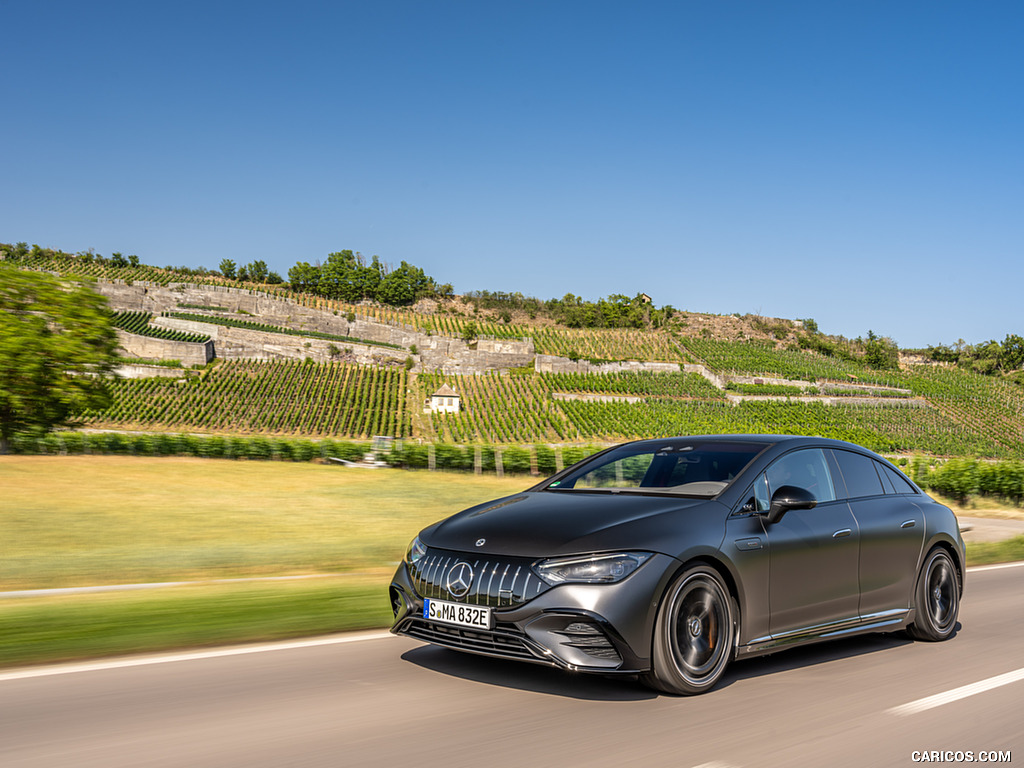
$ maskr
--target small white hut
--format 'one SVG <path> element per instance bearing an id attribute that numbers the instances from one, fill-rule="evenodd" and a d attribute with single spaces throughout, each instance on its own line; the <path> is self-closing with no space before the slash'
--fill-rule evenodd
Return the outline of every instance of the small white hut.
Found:
<path id="1" fill-rule="evenodd" d="M 437 413 L 459 413 L 461 409 L 461 398 L 448 384 L 444 384 L 430 397 L 429 406 L 430 411 Z"/>

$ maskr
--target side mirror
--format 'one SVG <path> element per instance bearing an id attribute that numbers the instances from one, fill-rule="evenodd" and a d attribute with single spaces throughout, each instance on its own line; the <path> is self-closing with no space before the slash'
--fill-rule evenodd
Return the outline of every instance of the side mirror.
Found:
<path id="1" fill-rule="evenodd" d="M 772 496 L 769 511 L 764 515 L 768 523 L 778 523 L 787 511 L 794 509 L 810 509 L 816 507 L 817 501 L 811 491 L 795 486 L 786 485 L 778 488 Z"/>

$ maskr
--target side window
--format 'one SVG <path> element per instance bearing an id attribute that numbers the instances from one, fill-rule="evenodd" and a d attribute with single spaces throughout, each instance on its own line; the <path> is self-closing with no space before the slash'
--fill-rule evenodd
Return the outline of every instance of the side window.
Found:
<path id="1" fill-rule="evenodd" d="M 820 449 L 805 449 L 795 451 L 780 458 L 766 470 L 769 495 L 773 494 L 780 486 L 789 485 L 800 487 L 812 493 L 819 502 L 833 501 L 836 497 L 832 481 L 824 455 Z"/>
<path id="2" fill-rule="evenodd" d="M 869 457 L 843 450 L 835 450 L 834 454 L 846 483 L 849 498 L 880 495 L 884 493 L 883 486 L 875 468 L 876 462 Z"/>
<path id="3" fill-rule="evenodd" d="M 896 494 L 917 493 L 917 491 L 904 475 L 894 468 L 883 463 L 882 462 L 881 467 L 885 475 L 890 481 L 894 487 Z"/>

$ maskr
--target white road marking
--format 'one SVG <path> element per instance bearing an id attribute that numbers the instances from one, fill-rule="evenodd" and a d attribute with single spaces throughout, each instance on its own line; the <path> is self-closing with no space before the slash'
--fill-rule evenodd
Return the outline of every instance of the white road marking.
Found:
<path id="1" fill-rule="evenodd" d="M 1018 561 L 1009 563 L 988 565 L 984 566 L 976 566 L 965 569 L 968 573 L 1011 568 L 1024 567 L 1024 561 Z"/>
<path id="2" fill-rule="evenodd" d="M 284 650 L 367 641 L 393 637 L 389 632 L 377 632 L 326 637 L 305 640 L 230 647 L 213 650 L 160 655 L 123 658 L 101 662 L 70 663 L 36 668 L 28 668 L 0 674 L 0 682 L 73 673 L 98 671 L 194 660 L 214 658 Z"/>
<path id="3" fill-rule="evenodd" d="M 886 710 L 890 714 L 901 716 L 906 716 L 918 713 L 984 692 L 1019 681 L 1024 680 L 1024 667 L 1017 670 L 921 699 Z"/>

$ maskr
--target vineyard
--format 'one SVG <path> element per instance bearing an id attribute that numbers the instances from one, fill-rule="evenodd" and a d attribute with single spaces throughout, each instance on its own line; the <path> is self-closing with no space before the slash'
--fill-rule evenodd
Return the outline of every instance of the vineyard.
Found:
<path id="1" fill-rule="evenodd" d="M 546 373 L 539 376 L 548 390 L 556 392 L 638 395 L 643 396 L 690 398 L 724 400 L 723 392 L 710 383 L 706 378 L 695 373 L 661 373 L 618 372 L 608 374 L 586 373 Z"/>
<path id="2" fill-rule="evenodd" d="M 1011 386 L 959 370 L 923 368 L 911 375 L 898 374 L 900 383 L 927 397 L 933 407 L 919 407 L 919 402 L 891 396 L 873 404 L 854 403 L 827 405 L 815 402 L 753 401 L 730 405 L 722 393 L 696 374 L 670 373 L 564 374 L 526 374 L 472 377 L 421 375 L 417 384 L 423 398 L 445 382 L 462 396 L 463 412 L 457 415 L 431 414 L 431 440 L 458 443 L 474 442 L 509 443 L 534 441 L 573 442 L 593 440 L 610 442 L 669 434 L 736 433 L 778 433 L 820 435 L 859 443 L 880 451 L 1014 458 L 1024 456 L 1024 396 Z M 645 399 L 639 403 L 552 399 L 553 392 L 641 395 Z"/>
<path id="3" fill-rule="evenodd" d="M 293 292 L 279 286 L 255 286 L 212 275 L 188 275 L 144 265 L 116 266 L 87 257 L 42 251 L 16 258 L 19 266 L 110 280 L 217 285 L 293 301 L 305 307 L 452 338 L 532 339 L 537 353 L 579 360 L 701 363 L 725 383 L 725 391 L 698 374 L 685 372 L 535 373 L 531 367 L 478 375 L 418 373 L 337 362 L 285 361 L 237 361 L 217 363 L 180 379 L 117 380 L 111 384 L 113 405 L 104 411 L 79 414 L 86 426 L 106 428 L 321 438 L 364 439 L 377 434 L 425 441 L 454 463 L 466 461 L 466 451 L 450 451 L 456 445 L 576 444 L 685 433 L 774 433 L 815 434 L 853 441 L 881 451 L 1013 459 L 1024 457 L 1024 390 L 1004 380 L 952 367 L 917 365 L 901 370 L 874 370 L 861 362 L 752 338 L 731 318 L 705 317 L 724 338 L 715 338 L 707 326 L 694 337 L 695 327 L 635 329 L 574 328 L 518 324 L 456 310 L 430 314 L 371 304 L 351 304 Z M 171 317 L 248 329 L 369 344 L 350 337 L 311 333 L 215 314 L 225 310 L 214 297 L 204 303 L 180 304 Z M 152 326 L 148 311 L 114 313 L 114 324 L 125 331 L 174 341 L 205 342 L 206 336 Z M 422 403 L 444 383 L 461 396 L 462 410 L 459 414 L 422 413 Z M 806 395 L 834 398 L 832 405 L 787 399 Z M 734 395 L 777 398 L 731 403 Z"/>
<path id="4" fill-rule="evenodd" d="M 162 316 L 241 329 L 328 340 L 363 344 L 402 350 L 403 347 L 390 343 L 307 330 L 300 330 L 250 321 L 240 320 L 234 318 L 182 312 L 163 312 Z"/>
<path id="5" fill-rule="evenodd" d="M 114 313 L 112 317 L 114 326 L 129 333 L 166 340 L 195 343 L 204 343 L 209 340 L 209 336 L 158 327 L 150 324 L 152 313 L 141 311 L 123 311 Z"/>
<path id="6" fill-rule="evenodd" d="M 399 368 L 384 369 L 340 363 L 230 361 L 218 364 L 188 378 L 119 380 L 112 385 L 114 405 L 103 412 L 82 414 L 87 426 L 318 437 L 363 438 L 378 435 L 415 438 L 446 445 L 611 442 L 670 434 L 731 433 L 780 433 L 818 435 L 852 441 L 883 452 L 925 452 L 936 456 L 1024 457 L 1024 397 L 1017 388 L 961 370 L 923 367 L 894 376 L 925 401 L 886 397 L 871 403 L 838 401 L 836 405 L 780 399 L 729 404 L 723 392 L 693 373 L 538 374 L 522 370 L 512 374 L 458 375 L 430 374 L 411 375 Z M 459 414 L 413 413 L 445 383 L 461 397 L 462 410 Z M 593 402 L 586 394 L 640 396 L 641 402 Z M 555 392 L 579 395 L 580 399 L 555 399 Z"/>
<path id="7" fill-rule="evenodd" d="M 679 339 L 679 343 L 691 359 L 723 374 L 758 375 L 789 379 L 812 381 L 835 380 L 899 387 L 903 379 L 899 371 L 877 371 L 857 362 L 844 360 L 797 349 L 778 349 L 771 343 L 753 340 L 733 341 L 686 337 Z"/>
<path id="8" fill-rule="evenodd" d="M 91 427 L 128 427 L 137 429 L 196 430 L 223 433 L 363 437 L 385 434 L 403 438 L 411 433 L 406 403 L 407 374 L 404 370 L 338 363 L 229 361 L 208 368 L 197 376 L 181 379 L 151 378 L 118 380 L 111 385 L 114 404 L 104 411 L 82 413 L 82 422 Z"/>

